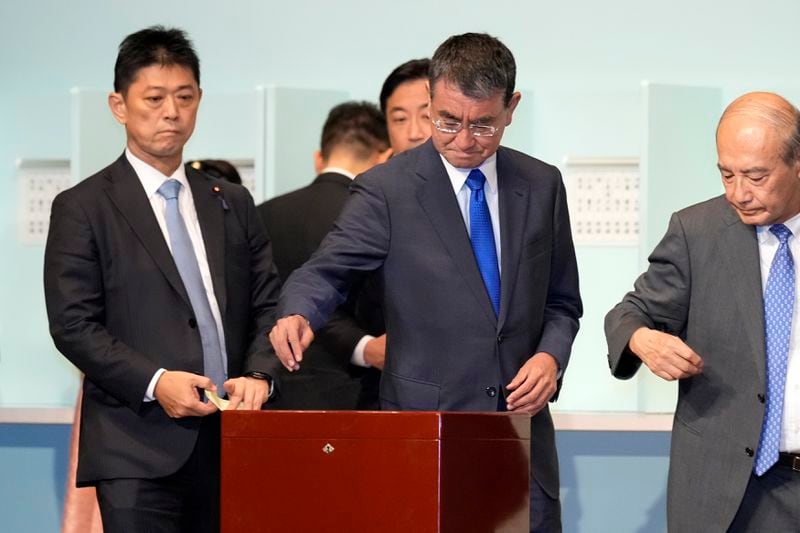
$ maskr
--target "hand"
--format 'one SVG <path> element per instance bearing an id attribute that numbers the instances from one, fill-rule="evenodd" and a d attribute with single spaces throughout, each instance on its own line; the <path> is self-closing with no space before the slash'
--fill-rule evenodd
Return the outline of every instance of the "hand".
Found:
<path id="1" fill-rule="evenodd" d="M 511 382 L 507 385 L 507 389 L 513 391 L 506 400 L 508 411 L 513 411 L 527 413 L 533 415 L 539 412 L 547 403 L 557 390 L 557 382 L 558 364 L 553 356 L 545 352 L 539 352 L 528 359 Z"/>
<path id="2" fill-rule="evenodd" d="M 269 396 L 269 381 L 250 377 L 240 377 L 227 380 L 223 386 L 228 395 L 230 403 L 227 410 L 260 410 L 261 406 L 266 403 Z"/>
<path id="3" fill-rule="evenodd" d="M 670 334 L 643 327 L 634 332 L 629 342 L 629 349 L 643 361 L 646 366 L 656 375 L 668 381 L 690 377 L 701 373 L 703 369 L 703 359 L 679 338 Z"/>
<path id="4" fill-rule="evenodd" d="M 385 361 L 386 345 L 386 333 L 367 342 L 364 349 L 364 358 L 367 364 L 380 370 L 383 370 Z"/>
<path id="5" fill-rule="evenodd" d="M 312 342 L 314 335 L 307 320 L 300 315 L 291 315 L 286 317 L 279 319 L 269 334 L 270 341 L 278 357 L 284 366 L 290 371 L 299 370 L 303 352 Z"/>
<path id="6" fill-rule="evenodd" d="M 216 391 L 216 387 L 210 379 L 204 376 L 182 371 L 166 371 L 159 377 L 154 390 L 154 396 L 166 413 L 172 418 L 180 418 L 190 416 L 206 416 L 216 411 L 217 407 L 210 403 L 202 403 L 198 393 L 198 388 L 208 390 Z"/>

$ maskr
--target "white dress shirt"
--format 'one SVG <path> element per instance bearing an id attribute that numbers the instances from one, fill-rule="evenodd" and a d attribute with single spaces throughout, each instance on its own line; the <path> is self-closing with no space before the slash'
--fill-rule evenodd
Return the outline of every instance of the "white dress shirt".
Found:
<path id="1" fill-rule="evenodd" d="M 362 337 L 357 344 L 352 352 L 350 362 L 354 365 L 361 367 L 370 367 L 371 365 L 366 362 L 364 354 L 367 343 L 376 337 L 367 334 Z M 331 166 L 323 168 L 320 172 L 320 174 L 329 173 L 335 173 L 343 175 L 353 180 L 357 176 L 345 169 Z"/>
<path id="2" fill-rule="evenodd" d="M 484 174 L 486 181 L 484 188 L 484 194 L 490 215 L 495 243 L 498 265 L 499 269 L 502 270 L 501 253 L 501 246 L 499 220 L 499 205 L 498 178 L 496 164 L 497 156 L 496 151 L 477 168 Z M 450 163 L 440 154 L 441 158 L 451 182 L 468 234 L 470 227 L 469 210 L 470 190 L 466 183 L 467 178 L 472 168 L 457 168 Z"/>
<path id="3" fill-rule="evenodd" d="M 793 236 L 787 241 L 794 260 L 795 270 L 795 300 L 792 318 L 784 401 L 781 430 L 780 450 L 785 452 L 800 453 L 800 307 L 800 268 L 800 213 L 783 223 L 791 230 Z M 779 246 L 779 242 L 776 236 L 769 231 L 770 226 L 758 226 L 757 232 L 762 283 L 762 289 L 765 292 L 771 264 Z"/>
<path id="4" fill-rule="evenodd" d="M 193 199 L 192 192 L 187 179 L 184 165 L 180 165 L 172 176 L 166 176 L 131 153 L 129 149 L 126 149 L 126 156 L 137 175 L 143 187 L 165 240 L 171 252 L 171 244 L 165 218 L 166 200 L 156 191 L 167 179 L 175 179 L 181 183 L 178 199 L 179 209 L 185 223 L 197 260 L 203 283 L 211 310 L 218 332 L 221 352 L 223 359 L 223 368 L 227 371 L 227 355 L 224 332 L 218 303 L 215 295 L 205 247 Z M 158 379 L 167 369 L 161 368 L 154 375 L 150 382 L 145 395 L 145 401 L 154 401 L 154 390 Z"/>

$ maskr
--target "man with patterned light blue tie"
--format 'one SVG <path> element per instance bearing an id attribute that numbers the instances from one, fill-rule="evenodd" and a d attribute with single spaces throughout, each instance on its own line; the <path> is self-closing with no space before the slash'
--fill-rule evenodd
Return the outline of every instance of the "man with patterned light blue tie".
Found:
<path id="1" fill-rule="evenodd" d="M 353 182 L 351 199 L 316 254 L 286 281 L 278 307 L 279 320 L 270 337 L 284 366 L 291 371 L 301 367 L 305 348 L 333 309 L 346 297 L 348 288 L 364 273 L 376 271 L 382 285 L 387 334 L 387 354 L 380 389 L 381 407 L 390 410 L 515 411 L 532 414 L 531 531 L 560 532 L 559 484 L 553 425 L 547 403 L 556 396 L 561 375 L 565 371 L 582 310 L 575 257 L 563 185 L 557 168 L 499 144 L 521 96 L 514 89 L 516 67 L 512 53 L 497 39 L 488 35 L 470 33 L 449 38 L 435 51 L 429 74 L 432 139 L 368 171 Z M 498 525 L 474 525 L 476 531 L 492 530 Z"/>
<path id="2" fill-rule="evenodd" d="M 215 405 L 203 401 L 204 390 L 229 395 L 231 408 L 259 409 L 269 396 L 269 378 L 279 368 L 263 335 L 272 325 L 279 283 L 272 260 L 270 244 L 251 197 L 243 187 L 210 177 L 183 164 L 182 151 L 193 131 L 201 96 L 198 59 L 184 31 L 157 26 L 128 35 L 120 46 L 109 104 L 113 116 L 126 128 L 127 148 L 116 162 L 55 197 L 45 254 L 45 292 L 50 330 L 57 347 L 84 375 L 77 486 L 95 486 L 105 532 L 215 532 L 219 531 L 220 417 Z"/>
<path id="3" fill-rule="evenodd" d="M 718 164 L 726 194 L 674 213 L 665 237 L 652 253 L 649 268 L 636 282 L 635 287 L 606 317 L 610 367 L 615 376 L 625 379 L 634 375 L 642 363 L 665 380 L 681 380 L 672 437 L 668 498 L 669 532 L 735 532 L 798 531 L 800 520 L 800 326 L 798 314 L 795 259 L 800 251 L 797 235 L 800 230 L 800 112 L 782 97 L 771 93 L 749 93 L 733 101 L 723 113 L 717 131 Z"/>

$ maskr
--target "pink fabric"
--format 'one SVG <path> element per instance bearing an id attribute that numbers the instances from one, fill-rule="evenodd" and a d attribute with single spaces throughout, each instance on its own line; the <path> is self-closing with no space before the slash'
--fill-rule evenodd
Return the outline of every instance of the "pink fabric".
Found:
<path id="1" fill-rule="evenodd" d="M 71 438 L 67 482 L 62 527 L 62 533 L 102 533 L 103 531 L 100 514 L 94 487 L 77 488 L 75 484 L 78 455 L 78 445 L 80 434 L 81 392 L 79 393 L 76 406 Z"/>

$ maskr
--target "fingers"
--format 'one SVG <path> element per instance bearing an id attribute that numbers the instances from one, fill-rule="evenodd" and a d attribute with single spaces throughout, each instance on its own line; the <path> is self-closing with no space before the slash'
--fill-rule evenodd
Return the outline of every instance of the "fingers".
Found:
<path id="1" fill-rule="evenodd" d="M 510 411 L 520 411 L 534 414 L 543 408 L 555 392 L 557 388 L 555 380 L 551 380 L 544 375 L 536 376 L 528 374 L 522 380 L 511 394 L 506 398 L 507 408 Z M 519 374 L 512 383 L 518 379 Z M 508 389 L 511 389 L 511 384 L 509 384 Z"/>
<path id="2" fill-rule="evenodd" d="M 249 410 L 259 410 L 263 404 L 267 402 L 269 391 L 269 381 L 247 377 L 242 377 L 226 381 L 224 387 L 228 394 L 229 401 L 228 410 L 234 410 L 238 409 Z"/>
<path id="3" fill-rule="evenodd" d="M 234 410 L 238 409 L 240 404 L 242 400 L 241 392 L 237 391 L 237 379 L 233 379 L 225 382 L 224 388 L 227 393 L 228 399 L 230 402 L 226 410 Z"/>
<path id="4" fill-rule="evenodd" d="M 635 332 L 630 341 L 629 347 L 645 364 L 654 374 L 668 381 L 687 378 L 703 372 L 703 359 L 678 337 L 662 332 L 645 328 L 641 328 Z"/>
<path id="5" fill-rule="evenodd" d="M 192 387 L 207 390 L 211 390 L 216 392 L 217 388 L 211 379 L 205 376 L 196 374 L 188 373 L 189 378 L 189 382 Z"/>
<path id="6" fill-rule="evenodd" d="M 519 411 L 534 414 L 543 408 L 557 390 L 557 372 L 558 366 L 553 356 L 543 351 L 535 354 L 525 363 L 517 374 L 507 386 L 507 389 L 512 391 L 506 399 L 508 411 Z"/>
<path id="7" fill-rule="evenodd" d="M 313 332 L 305 318 L 299 315 L 290 315 L 290 316 L 279 319 L 268 336 L 275 352 L 281 362 L 287 370 L 294 371 L 300 368 L 299 364 L 302 360 L 303 352 L 310 344 L 313 339 Z"/>

